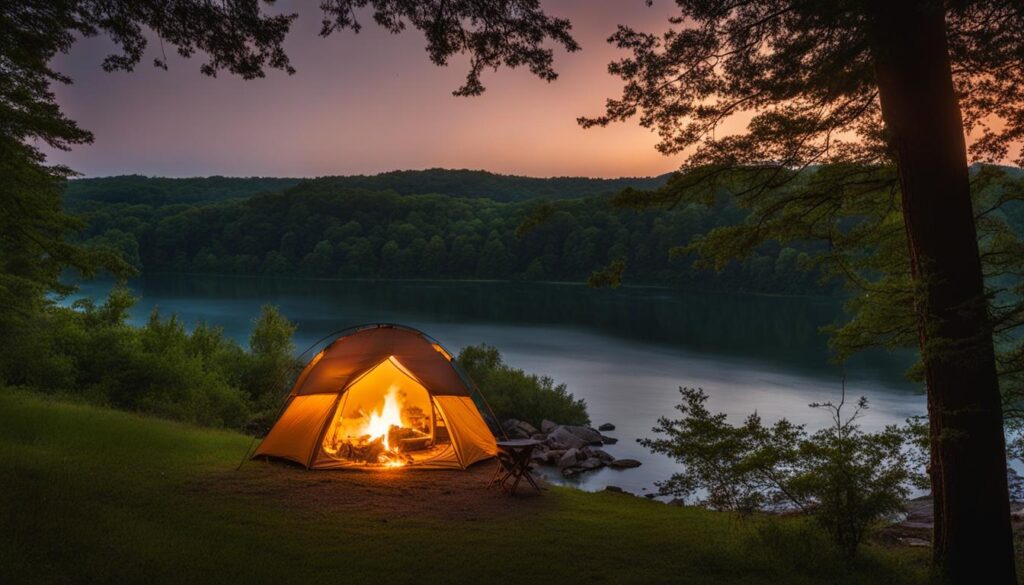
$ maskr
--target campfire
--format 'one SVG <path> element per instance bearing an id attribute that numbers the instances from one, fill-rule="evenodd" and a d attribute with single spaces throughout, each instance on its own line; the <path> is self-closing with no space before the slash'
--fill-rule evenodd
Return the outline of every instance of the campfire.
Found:
<path id="1" fill-rule="evenodd" d="M 326 450 L 334 455 L 352 461 L 398 468 L 414 461 L 409 452 L 427 448 L 431 444 L 430 420 L 420 407 L 407 406 L 403 394 L 397 386 L 392 386 L 384 396 L 382 405 L 368 413 L 360 410 L 357 417 L 343 421 L 325 446 Z"/>

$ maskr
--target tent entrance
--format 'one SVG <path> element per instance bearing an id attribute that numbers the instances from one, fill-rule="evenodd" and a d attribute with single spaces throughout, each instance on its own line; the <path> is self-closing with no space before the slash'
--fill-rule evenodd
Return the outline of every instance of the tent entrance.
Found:
<path id="1" fill-rule="evenodd" d="M 314 467 L 397 467 L 450 459 L 457 460 L 443 414 L 426 388 L 393 356 L 389 356 L 353 383 L 339 396 L 334 412 L 325 429 Z"/>

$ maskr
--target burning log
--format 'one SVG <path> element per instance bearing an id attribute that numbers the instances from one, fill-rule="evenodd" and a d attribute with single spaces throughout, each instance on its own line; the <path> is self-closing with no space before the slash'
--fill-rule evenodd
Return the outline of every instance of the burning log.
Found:
<path id="1" fill-rule="evenodd" d="M 367 463 L 378 463 L 381 456 L 386 450 L 384 444 L 383 437 L 370 441 L 368 436 L 361 437 L 357 443 L 347 442 L 342 445 L 339 454 L 349 460 Z"/>

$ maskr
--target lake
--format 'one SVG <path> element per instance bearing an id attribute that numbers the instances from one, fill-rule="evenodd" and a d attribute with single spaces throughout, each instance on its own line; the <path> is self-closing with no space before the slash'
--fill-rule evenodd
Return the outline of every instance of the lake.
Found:
<path id="1" fill-rule="evenodd" d="M 200 321 L 223 327 L 227 335 L 245 343 L 261 304 L 272 303 L 297 325 L 296 344 L 300 352 L 325 335 L 360 323 L 395 322 L 422 329 L 456 354 L 463 346 L 485 342 L 498 348 L 509 365 L 552 377 L 586 400 L 593 424 L 614 423 L 618 444 L 606 447 L 613 456 L 640 459 L 642 467 L 622 471 L 605 469 L 566 481 L 556 474 L 552 479 L 592 491 L 612 484 L 637 493 L 653 492 L 655 481 L 668 478 L 677 466 L 664 456 L 649 454 L 635 439 L 649 436 L 659 416 L 673 416 L 680 385 L 706 389 L 711 410 L 725 412 L 736 422 L 756 410 L 767 424 L 783 416 L 814 429 L 827 423 L 827 414 L 807 407 L 812 401 L 839 400 L 844 374 L 848 397 L 868 396 L 871 407 L 861 423 L 872 430 L 925 412 L 925 397 L 902 377 L 913 358 L 909 353 L 874 352 L 860 356 L 842 368 L 830 363 L 827 341 L 818 329 L 842 316 L 836 299 L 790 298 L 714 293 L 692 293 L 660 288 L 623 287 L 617 290 L 596 290 L 575 284 L 395 281 L 383 282 L 150 275 L 128 283 L 141 299 L 131 315 L 133 323 L 143 323 L 154 306 L 164 314 L 177 313 L 189 326 Z M 104 298 L 110 282 L 86 282 L 76 297 Z"/>

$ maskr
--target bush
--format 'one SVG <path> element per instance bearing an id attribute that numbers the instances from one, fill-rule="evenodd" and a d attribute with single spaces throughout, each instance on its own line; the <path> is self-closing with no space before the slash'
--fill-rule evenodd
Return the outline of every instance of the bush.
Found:
<path id="1" fill-rule="evenodd" d="M 273 306 L 263 305 L 260 316 L 254 321 L 254 326 L 249 341 L 248 363 L 244 364 L 241 385 L 247 390 L 254 410 L 252 423 L 253 431 L 266 432 L 272 426 L 280 409 L 282 400 L 289 384 L 301 370 L 303 364 L 294 358 L 295 348 L 293 338 L 296 326 L 289 321 Z"/>
<path id="2" fill-rule="evenodd" d="M 250 352 L 223 334 L 223 330 L 199 322 L 190 333 L 176 316 L 165 318 L 155 309 L 143 327 L 131 327 L 125 321 L 136 299 L 125 289 L 116 287 L 101 306 L 87 300 L 76 302 L 72 308 L 52 307 L 33 318 L 31 326 L 20 331 L 11 349 L 0 355 L 0 382 L 37 388 L 47 393 L 67 395 L 95 403 L 208 426 L 224 426 L 239 429 L 263 426 L 276 412 L 289 378 L 298 371 L 299 365 L 292 355 L 294 326 L 271 307 L 264 307 L 261 316 L 255 321 Z"/>
<path id="3" fill-rule="evenodd" d="M 869 526 L 901 510 L 912 485 L 924 481 L 918 473 L 921 460 L 916 426 L 888 427 L 877 433 L 864 433 L 856 423 L 868 406 L 866 398 L 859 399 L 851 415 L 845 416 L 845 397 L 838 403 L 816 403 L 809 406 L 828 411 L 832 424 L 810 436 L 802 425 L 795 425 L 784 419 L 766 427 L 757 414 L 750 414 L 740 426 L 729 425 L 723 413 L 712 414 L 706 407 L 707 395 L 700 389 L 681 388 L 682 402 L 676 408 L 684 415 L 676 421 L 663 417 L 653 430 L 664 438 L 639 440 L 653 452 L 668 455 L 684 466 L 685 470 L 658 484 L 661 494 L 688 498 L 701 493 L 697 503 L 715 509 L 747 512 L 784 507 L 796 508 L 813 517 L 847 558 L 853 558 Z"/>
<path id="4" fill-rule="evenodd" d="M 527 421 L 538 427 L 544 418 L 563 424 L 580 425 L 589 424 L 585 401 L 574 397 L 563 384 L 556 385 L 550 377 L 528 374 L 505 364 L 499 352 L 495 347 L 482 344 L 463 348 L 456 361 L 475 382 L 494 411 L 499 420 L 514 418 Z"/>

